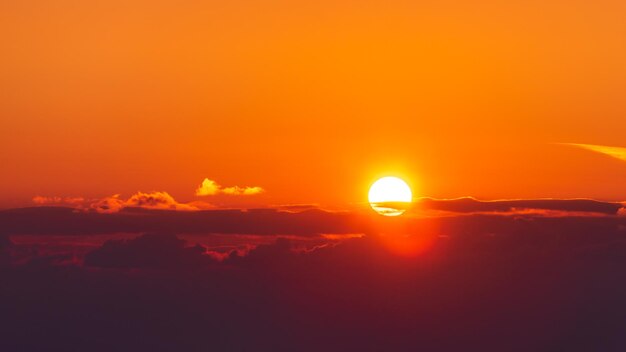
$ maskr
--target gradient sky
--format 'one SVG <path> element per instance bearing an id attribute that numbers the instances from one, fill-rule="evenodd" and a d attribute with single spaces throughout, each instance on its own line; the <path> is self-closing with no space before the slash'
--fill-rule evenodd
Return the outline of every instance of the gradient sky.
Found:
<path id="1" fill-rule="evenodd" d="M 626 2 L 622 1 L 424 1 L 324 1 L 294 3 L 290 1 L 23 1 L 0 3 L 0 207 L 29 205 L 34 196 L 80 196 L 94 198 L 120 193 L 127 196 L 139 191 L 166 191 L 182 202 L 198 199 L 193 193 L 205 177 L 227 186 L 261 186 L 267 191 L 250 197 L 218 196 L 224 204 L 260 205 L 310 203 L 344 206 L 365 201 L 368 187 L 377 177 L 392 174 L 405 178 L 414 188 L 414 195 L 444 198 L 471 196 L 482 198 L 588 197 L 610 200 L 626 200 L 626 162 L 564 143 L 626 147 L 626 101 L 622 95 L 626 87 Z"/>

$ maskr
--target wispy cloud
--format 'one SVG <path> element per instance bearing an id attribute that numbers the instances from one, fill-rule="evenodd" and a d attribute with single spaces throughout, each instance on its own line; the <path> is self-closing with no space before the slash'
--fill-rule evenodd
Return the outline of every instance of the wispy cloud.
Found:
<path id="1" fill-rule="evenodd" d="M 196 189 L 195 194 L 198 196 L 207 196 L 220 194 L 235 195 L 253 195 L 258 194 L 264 192 L 263 188 L 257 186 L 247 187 L 234 186 L 228 187 L 223 187 L 214 181 L 207 178 L 205 178 L 199 187 Z"/>
<path id="2" fill-rule="evenodd" d="M 605 146 L 599 145 L 586 144 L 566 143 L 559 143 L 561 144 L 580 148 L 599 153 L 621 160 L 626 162 L 626 148 L 620 147 Z"/>
<path id="3" fill-rule="evenodd" d="M 83 197 L 67 197 L 51 196 L 53 197 L 45 196 L 35 196 L 32 200 L 34 204 L 41 205 L 79 205 L 86 201 Z"/>

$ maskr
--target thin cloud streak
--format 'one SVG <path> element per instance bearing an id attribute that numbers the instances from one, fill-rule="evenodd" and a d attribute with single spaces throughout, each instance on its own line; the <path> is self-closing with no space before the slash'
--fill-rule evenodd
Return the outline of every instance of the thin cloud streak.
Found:
<path id="1" fill-rule="evenodd" d="M 599 153 L 615 158 L 619 160 L 626 161 L 626 148 L 618 147 L 607 146 L 587 144 L 567 143 L 559 143 L 565 145 L 572 146 L 591 151 Z"/>

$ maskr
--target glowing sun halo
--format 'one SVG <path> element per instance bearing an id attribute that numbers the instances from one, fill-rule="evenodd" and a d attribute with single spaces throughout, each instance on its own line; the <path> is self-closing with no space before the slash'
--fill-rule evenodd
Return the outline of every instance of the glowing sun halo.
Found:
<path id="1" fill-rule="evenodd" d="M 388 177 L 384 177 L 376 181 L 370 188 L 368 198 L 371 207 L 380 214 L 387 216 L 397 216 L 403 214 L 412 200 L 412 191 L 405 181 L 399 178 L 390 176 Z"/>

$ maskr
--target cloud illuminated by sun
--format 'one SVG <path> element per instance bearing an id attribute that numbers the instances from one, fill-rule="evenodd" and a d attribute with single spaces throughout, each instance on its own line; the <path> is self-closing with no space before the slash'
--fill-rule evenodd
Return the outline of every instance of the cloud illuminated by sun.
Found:
<path id="1" fill-rule="evenodd" d="M 253 195 L 258 194 L 264 192 L 263 188 L 258 186 L 246 187 L 235 186 L 227 187 L 223 187 L 214 181 L 207 178 L 205 178 L 199 187 L 196 189 L 195 194 L 198 196 L 207 196 L 220 194 L 235 195 Z"/>

